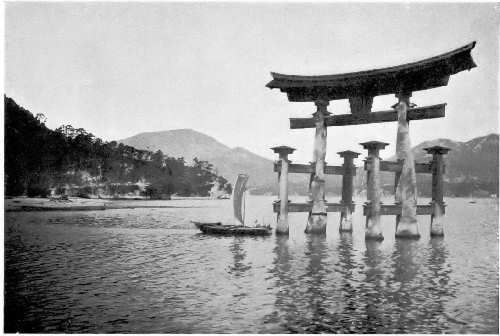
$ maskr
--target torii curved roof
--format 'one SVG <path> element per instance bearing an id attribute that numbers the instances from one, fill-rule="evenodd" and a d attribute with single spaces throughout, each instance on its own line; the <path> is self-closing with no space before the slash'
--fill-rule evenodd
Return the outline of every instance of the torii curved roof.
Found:
<path id="1" fill-rule="evenodd" d="M 286 92 L 290 101 L 312 101 L 319 98 L 326 98 L 330 100 L 344 99 L 352 97 L 367 96 L 373 96 L 396 93 L 403 91 L 409 92 L 423 90 L 447 85 L 450 75 L 476 67 L 471 55 L 471 50 L 475 47 L 476 41 L 446 53 L 419 61 L 396 66 L 372 70 L 332 75 L 311 76 L 289 75 L 271 72 L 273 79 L 266 86 L 272 89 L 279 88 L 282 92 Z"/>

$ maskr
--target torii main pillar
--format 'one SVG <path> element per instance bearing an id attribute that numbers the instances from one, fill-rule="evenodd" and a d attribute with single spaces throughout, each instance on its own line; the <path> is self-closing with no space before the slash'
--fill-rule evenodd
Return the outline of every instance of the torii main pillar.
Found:
<path id="1" fill-rule="evenodd" d="M 396 231 L 396 237 L 401 238 L 412 238 L 417 239 L 421 236 L 418 231 L 417 212 L 417 190 L 415 164 L 413 155 L 411 150 L 411 146 L 409 130 L 409 123 L 407 113 L 410 106 L 409 98 L 412 93 L 400 93 L 396 95 L 400 101 L 394 107 L 397 112 L 398 118 L 398 122 L 396 148 L 396 156 L 398 161 L 402 162 L 402 169 L 397 180 L 395 198 L 397 204 L 401 205 L 402 211 L 400 216 L 397 216 Z"/>
<path id="2" fill-rule="evenodd" d="M 310 187 L 311 193 L 312 208 L 309 214 L 307 225 L 305 231 L 306 233 L 321 234 L 326 234 L 327 216 L 325 197 L 325 176 L 324 172 L 327 141 L 327 128 L 325 124 L 325 117 L 332 114 L 326 110 L 330 101 L 318 99 L 315 103 L 317 107 L 317 111 L 313 115 L 316 127 L 313 154 L 313 159 L 314 171 L 311 177 L 311 183 Z"/>

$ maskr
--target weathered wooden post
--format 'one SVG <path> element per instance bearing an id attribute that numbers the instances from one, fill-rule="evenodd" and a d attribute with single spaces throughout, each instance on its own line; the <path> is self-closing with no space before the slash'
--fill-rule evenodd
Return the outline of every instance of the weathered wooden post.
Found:
<path id="1" fill-rule="evenodd" d="M 443 175 L 445 172 L 445 167 L 443 159 L 443 155 L 447 154 L 450 150 L 449 148 L 438 146 L 432 146 L 434 147 L 424 148 L 424 150 L 429 154 L 434 155 L 431 162 L 432 166 L 432 199 L 431 203 L 432 207 L 431 222 L 431 236 L 444 236 L 444 228 L 443 217 L 445 212 L 445 208 L 443 186 Z"/>
<path id="2" fill-rule="evenodd" d="M 312 208 L 308 218 L 308 222 L 305 231 L 306 233 L 321 234 L 325 234 L 326 232 L 327 217 L 325 197 L 325 176 L 324 172 L 325 166 L 326 149 L 327 139 L 327 129 L 324 118 L 331 114 L 327 109 L 329 101 L 327 100 L 318 99 L 314 101 L 317 107 L 317 111 L 313 115 L 316 131 L 315 136 L 313 156 L 314 168 L 314 175 L 312 178 L 311 184 Z"/>
<path id="3" fill-rule="evenodd" d="M 279 146 L 271 148 L 275 153 L 279 154 L 281 169 L 279 175 L 279 189 L 280 211 L 278 215 L 276 230 L 276 234 L 289 234 L 288 215 L 288 169 L 290 161 L 288 159 L 288 155 L 293 153 L 296 149 L 286 146 Z"/>
<path id="4" fill-rule="evenodd" d="M 380 174 L 380 162 L 379 151 L 384 148 L 389 144 L 377 141 L 371 141 L 369 142 L 361 143 L 363 148 L 368 150 L 368 156 L 366 162 L 365 168 L 367 171 L 367 195 L 368 201 L 365 206 L 368 208 L 366 220 L 365 239 L 374 240 L 384 240 L 380 224 L 381 197 Z"/>
<path id="5" fill-rule="evenodd" d="M 355 167 L 353 163 L 353 159 L 358 157 L 359 153 L 347 150 L 348 151 L 337 152 L 344 160 L 343 167 L 344 170 L 342 180 L 342 191 L 341 208 L 340 223 L 339 232 L 352 232 L 352 208 L 354 205 L 352 198 L 353 196 L 353 171 Z"/>
<path id="6" fill-rule="evenodd" d="M 416 175 L 414 159 L 413 155 L 411 151 L 411 146 L 409 132 L 409 123 L 407 113 L 410 106 L 409 100 L 411 93 L 405 92 L 401 92 L 396 95 L 400 101 L 394 107 L 397 112 L 398 118 L 397 140 L 396 149 L 396 154 L 398 161 L 402 162 L 402 166 L 401 173 L 397 181 L 396 194 L 396 203 L 401 206 L 401 215 L 397 217 L 396 233 L 396 237 L 401 238 L 419 238 L 417 215 L 417 198 Z"/>

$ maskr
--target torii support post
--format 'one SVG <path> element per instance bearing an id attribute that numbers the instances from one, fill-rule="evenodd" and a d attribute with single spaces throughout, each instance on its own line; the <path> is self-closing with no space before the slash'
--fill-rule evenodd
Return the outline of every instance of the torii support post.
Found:
<path id="1" fill-rule="evenodd" d="M 431 230 L 430 235 L 434 237 L 437 236 L 444 236 L 444 227 L 443 218 L 445 211 L 445 205 L 443 195 L 444 195 L 443 188 L 443 176 L 445 172 L 445 167 L 443 159 L 443 155 L 447 154 L 450 149 L 445 147 L 437 146 L 426 148 L 423 149 L 433 156 L 431 163 L 432 167 L 432 199 L 431 204 L 432 208 L 431 221 Z"/>
<path id="2" fill-rule="evenodd" d="M 351 210 L 353 206 L 353 202 L 352 198 L 353 194 L 353 176 L 352 172 L 355 167 L 353 163 L 353 159 L 358 157 L 359 153 L 347 150 L 349 151 L 343 151 L 338 153 L 344 160 L 343 166 L 344 170 L 342 181 L 342 195 L 341 204 L 342 208 L 341 210 L 339 232 L 352 232 L 352 214 Z"/>
<path id="3" fill-rule="evenodd" d="M 380 173 L 380 162 L 379 151 L 385 148 L 389 143 L 374 141 L 369 142 L 361 143 L 364 149 L 368 150 L 367 164 L 365 166 L 367 169 L 367 200 L 368 198 L 367 206 L 368 210 L 366 220 L 365 239 L 370 240 L 384 240 L 380 224 L 381 198 Z"/>
<path id="4" fill-rule="evenodd" d="M 312 209 L 309 215 L 305 233 L 318 234 L 326 234 L 327 214 L 327 209 L 325 199 L 325 176 L 324 172 L 326 152 L 327 136 L 327 128 L 325 122 L 325 117 L 332 114 L 326 110 L 330 101 L 319 99 L 314 102 L 318 109 L 313 115 L 316 130 L 315 135 L 314 148 L 313 153 L 314 171 L 311 177 L 311 182 L 310 186 L 312 202 L 313 202 Z"/>
<path id="5" fill-rule="evenodd" d="M 275 153 L 279 154 L 279 158 L 281 166 L 281 169 L 279 175 L 279 188 L 280 210 L 278 216 L 276 230 L 276 234 L 289 234 L 288 215 L 288 169 L 290 161 L 288 159 L 288 155 L 293 153 L 296 149 L 286 146 L 279 146 L 271 148 Z"/>
<path id="6" fill-rule="evenodd" d="M 398 115 L 398 126 L 397 133 L 396 154 L 398 161 L 402 162 L 402 168 L 399 177 L 396 177 L 397 181 L 396 192 L 395 196 L 397 204 L 401 205 L 402 210 L 400 216 L 397 216 L 396 223 L 396 238 L 410 238 L 417 239 L 421 236 L 418 231 L 417 212 L 417 197 L 416 174 L 414 159 L 411 149 L 411 145 L 409 131 L 409 122 L 407 117 L 407 113 L 410 106 L 409 99 L 412 93 L 402 92 L 397 95 L 399 101 L 394 107 Z"/>

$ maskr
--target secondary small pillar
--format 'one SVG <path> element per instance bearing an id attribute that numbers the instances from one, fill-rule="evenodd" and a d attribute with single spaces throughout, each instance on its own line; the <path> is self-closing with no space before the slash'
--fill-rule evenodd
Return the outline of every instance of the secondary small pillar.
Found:
<path id="1" fill-rule="evenodd" d="M 396 237 L 401 238 L 419 238 L 417 215 L 417 197 L 416 174 L 413 154 L 411 151 L 411 145 L 409 133 L 409 123 L 407 117 L 407 112 L 410 104 L 409 99 L 412 93 L 403 92 L 396 95 L 399 100 L 395 106 L 398 116 L 398 126 L 397 133 L 396 154 L 397 158 L 402 164 L 401 172 L 398 183 L 396 187 L 396 203 L 401 206 L 401 214 L 397 220 L 396 231 Z"/>
<path id="2" fill-rule="evenodd" d="M 275 153 L 279 154 L 280 165 L 281 167 L 279 175 L 279 189 L 280 211 L 278 215 L 276 230 L 277 234 L 289 234 L 288 215 L 288 169 L 290 161 L 288 159 L 288 155 L 293 153 L 296 149 L 286 146 L 279 146 L 271 148 Z"/>
<path id="3" fill-rule="evenodd" d="M 320 234 L 325 234 L 326 232 L 327 217 L 325 197 L 325 176 L 324 172 L 325 164 L 327 137 L 327 128 L 325 122 L 325 117 L 331 114 L 327 109 L 329 101 L 320 99 L 315 101 L 318 110 L 313 115 L 316 129 L 315 136 L 313 156 L 314 168 L 314 174 L 311 183 L 312 208 L 309 215 L 305 233 Z"/>
<path id="4" fill-rule="evenodd" d="M 353 171 L 355 167 L 353 163 L 353 159 L 358 157 L 359 153 L 347 150 L 348 151 L 337 152 L 344 160 L 343 166 L 344 170 L 342 180 L 342 193 L 341 206 L 340 221 L 339 232 L 352 232 L 352 208 L 354 205 L 352 198 L 353 196 Z"/>
<path id="5" fill-rule="evenodd" d="M 384 240 L 380 223 L 381 197 L 380 174 L 380 162 L 379 151 L 384 148 L 389 144 L 376 141 L 371 141 L 369 142 L 361 143 L 364 149 L 368 149 L 368 156 L 366 162 L 365 169 L 367 169 L 367 195 L 368 201 L 366 205 L 367 209 L 365 235 L 365 239 L 372 240 Z"/>
<path id="6" fill-rule="evenodd" d="M 447 154 L 450 150 L 449 148 L 438 146 L 432 146 L 434 147 L 424 148 L 424 149 L 428 154 L 432 154 L 433 156 L 431 163 L 432 167 L 432 197 L 431 204 L 432 208 L 431 221 L 431 236 L 444 236 L 444 222 L 443 217 L 445 212 L 445 208 L 443 186 L 443 176 L 445 171 L 445 167 L 443 159 L 443 155 Z"/>

